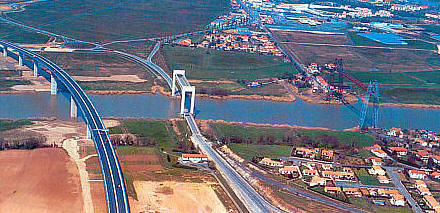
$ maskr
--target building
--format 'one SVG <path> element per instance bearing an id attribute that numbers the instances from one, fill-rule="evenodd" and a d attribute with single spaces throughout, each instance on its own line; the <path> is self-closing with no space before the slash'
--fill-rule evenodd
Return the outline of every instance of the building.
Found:
<path id="1" fill-rule="evenodd" d="M 387 184 L 391 182 L 389 180 L 386 176 L 380 175 L 378 175 L 377 178 L 379 182 L 383 184 Z"/>
<path id="2" fill-rule="evenodd" d="M 424 179 L 426 178 L 426 174 L 425 171 L 419 170 L 409 170 L 408 173 L 409 177 L 415 179 Z"/>
<path id="3" fill-rule="evenodd" d="M 322 176 L 327 178 L 336 179 L 350 179 L 348 180 L 354 179 L 354 174 L 353 172 L 349 172 L 333 171 L 322 171 Z"/>
<path id="4" fill-rule="evenodd" d="M 403 133 L 401 129 L 400 128 L 396 128 L 394 127 L 390 129 L 391 130 L 387 132 L 387 135 L 391 137 L 396 137 L 403 138 Z"/>
<path id="5" fill-rule="evenodd" d="M 390 203 L 393 205 L 398 206 L 403 206 L 405 205 L 405 201 L 404 196 L 399 193 L 396 193 L 391 195 Z"/>
<path id="6" fill-rule="evenodd" d="M 432 195 L 430 191 L 427 187 L 423 186 L 419 186 L 421 187 L 417 187 L 418 192 L 419 190 L 420 195 L 424 196 L 427 195 Z"/>
<path id="7" fill-rule="evenodd" d="M 323 170 L 331 170 L 333 167 L 333 165 L 331 164 L 322 164 L 321 166 Z"/>
<path id="8" fill-rule="evenodd" d="M 375 165 L 381 166 L 383 164 L 383 160 L 380 158 L 372 157 L 371 160 L 372 164 Z"/>
<path id="9" fill-rule="evenodd" d="M 402 147 L 388 147 L 389 152 L 394 153 L 392 154 L 397 154 L 399 156 L 405 156 L 407 155 L 407 151 L 408 151 L 406 148 Z"/>
<path id="10" fill-rule="evenodd" d="M 334 151 L 332 150 L 323 150 L 325 149 L 321 150 L 321 156 L 322 160 L 324 160 L 333 161 L 334 153 Z"/>
<path id="11" fill-rule="evenodd" d="M 324 189 L 325 192 L 331 194 L 341 194 L 342 192 L 342 191 L 340 187 L 335 187 L 325 186 Z"/>
<path id="12" fill-rule="evenodd" d="M 430 208 L 435 210 L 435 212 L 439 212 L 440 210 L 440 206 L 439 204 L 432 195 L 426 195 L 424 196 L 423 197 L 423 198 L 425 202 L 428 206 Z"/>
<path id="13" fill-rule="evenodd" d="M 438 172 L 433 172 L 432 174 L 431 172 L 431 177 L 435 179 L 440 179 L 440 173 Z"/>
<path id="14" fill-rule="evenodd" d="M 430 155 L 426 152 L 422 151 L 418 150 L 420 151 L 417 151 L 416 155 L 417 159 L 418 159 L 426 163 L 427 163 L 430 157 Z"/>
<path id="15" fill-rule="evenodd" d="M 372 175 L 378 175 L 385 176 L 386 174 L 385 170 L 381 168 L 381 167 L 377 165 L 373 165 L 372 168 L 368 169 L 368 173 Z"/>
<path id="16" fill-rule="evenodd" d="M 420 145 L 421 146 L 425 147 L 428 146 L 428 142 L 420 138 L 418 138 L 414 139 L 414 141 L 415 143 Z"/>
<path id="17" fill-rule="evenodd" d="M 377 195 L 380 196 L 386 197 L 390 197 L 394 194 L 400 194 L 400 192 L 396 189 L 392 189 L 380 188 L 378 189 L 377 190 Z"/>
<path id="18" fill-rule="evenodd" d="M 280 161 L 276 161 L 269 158 L 263 158 L 259 163 L 263 165 L 274 167 L 282 167 L 283 165 Z"/>
<path id="19" fill-rule="evenodd" d="M 416 188 L 421 187 L 427 187 L 426 183 L 424 181 L 420 180 L 415 180 L 415 185 L 414 185 Z"/>
<path id="20" fill-rule="evenodd" d="M 309 186 L 311 187 L 319 185 L 321 186 L 325 186 L 326 184 L 326 179 L 318 176 L 313 176 L 310 182 L 309 181 Z"/>
<path id="21" fill-rule="evenodd" d="M 438 155 L 434 155 L 433 157 L 432 155 L 433 162 L 439 166 L 440 166 L 440 156 Z"/>
<path id="22" fill-rule="evenodd" d="M 191 39 L 182 39 L 184 40 L 180 40 L 178 43 L 178 45 L 186 46 L 190 46 L 192 43 Z"/>
<path id="23" fill-rule="evenodd" d="M 208 159 L 207 155 L 201 154 L 182 154 L 181 159 L 183 163 L 187 163 L 202 164 L 206 164 L 208 163 Z"/>
<path id="24" fill-rule="evenodd" d="M 346 187 L 344 189 L 343 187 L 343 192 L 347 195 L 352 195 L 358 197 L 362 197 L 362 194 L 358 188 Z"/>
<path id="25" fill-rule="evenodd" d="M 316 170 L 304 169 L 302 172 L 303 175 L 306 176 L 318 176 L 318 172 Z"/>
<path id="26" fill-rule="evenodd" d="M 380 149 L 374 149 L 374 148 L 370 150 L 374 155 L 380 158 L 386 158 L 387 156 L 386 152 Z"/>
<path id="27" fill-rule="evenodd" d="M 285 166 L 281 168 L 279 168 L 279 173 L 284 175 L 289 174 L 300 174 L 300 170 L 298 166 Z"/>

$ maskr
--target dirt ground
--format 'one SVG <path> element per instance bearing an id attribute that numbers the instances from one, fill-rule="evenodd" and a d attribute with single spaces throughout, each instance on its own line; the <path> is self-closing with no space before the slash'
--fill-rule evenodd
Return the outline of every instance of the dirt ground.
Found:
<path id="1" fill-rule="evenodd" d="M 52 212 L 56 213 L 61 212 L 72 212 L 74 213 L 83 212 L 83 201 L 80 180 L 77 168 L 74 163 L 62 149 L 48 148 L 43 149 L 29 150 L 10 150 L 0 152 L 0 212 L 44 212 L 48 213 Z"/>
<path id="2" fill-rule="evenodd" d="M 144 211 L 147 212 L 152 210 L 156 212 L 165 212 L 169 213 L 174 212 L 184 213 L 197 212 L 201 213 L 202 212 L 206 213 L 211 212 L 228 212 L 209 184 L 205 183 L 172 182 L 135 181 L 134 185 L 138 195 L 139 201 L 131 201 L 132 205 L 132 212 L 140 212 Z"/>
<path id="3" fill-rule="evenodd" d="M 0 11 L 6 11 L 11 9 L 11 7 L 9 6 L 4 5 L 0 5 Z"/>
<path id="4" fill-rule="evenodd" d="M 65 121 L 48 119 L 44 120 L 32 121 L 35 123 L 32 125 L 24 127 L 24 130 L 28 130 L 42 134 L 47 138 L 46 143 L 50 145 L 55 144 L 61 147 L 64 139 L 68 138 L 81 137 L 85 137 L 86 133 L 86 127 L 84 123 L 69 121 Z"/>
<path id="5" fill-rule="evenodd" d="M 73 76 L 74 79 L 78 81 L 117 81 L 128 82 L 139 83 L 146 82 L 147 80 L 139 78 L 139 76 L 135 75 L 111 75 L 113 76 L 106 77 L 102 77 L 84 76 Z"/>

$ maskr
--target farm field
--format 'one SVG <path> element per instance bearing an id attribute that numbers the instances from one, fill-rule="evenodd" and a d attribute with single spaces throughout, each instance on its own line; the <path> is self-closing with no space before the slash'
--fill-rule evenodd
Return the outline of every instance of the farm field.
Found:
<path id="1" fill-rule="evenodd" d="M 34 27 L 38 27 L 48 31 L 86 41 L 95 42 L 102 42 L 138 38 L 145 38 L 163 36 L 171 34 L 182 33 L 201 28 L 224 11 L 229 7 L 229 2 L 222 0 L 213 0 L 203 1 L 199 0 L 181 1 L 164 0 L 160 1 L 138 0 L 126 0 L 120 1 L 112 0 L 108 1 L 62 0 L 55 0 L 53 1 L 41 2 L 28 6 L 25 11 L 17 13 L 8 13 L 7 17 L 15 20 L 19 20 L 23 23 Z"/>
<path id="2" fill-rule="evenodd" d="M 215 50 L 199 49 L 201 48 L 193 49 L 177 46 L 166 46 L 164 50 L 167 59 L 171 70 L 176 69 L 182 69 L 186 70 L 188 79 L 213 80 L 225 79 L 230 80 L 243 79 L 254 80 L 252 79 L 271 78 L 275 78 L 280 76 L 285 72 L 296 72 L 292 66 L 288 63 L 283 62 L 281 57 L 266 56 L 257 54 L 252 54 L 240 52 L 230 52 Z"/>

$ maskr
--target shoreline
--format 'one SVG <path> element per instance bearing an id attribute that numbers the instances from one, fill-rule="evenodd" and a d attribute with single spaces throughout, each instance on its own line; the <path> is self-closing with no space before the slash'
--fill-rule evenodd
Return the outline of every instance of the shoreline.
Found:
<path id="1" fill-rule="evenodd" d="M 301 95 L 295 95 L 297 96 L 290 95 L 278 97 L 274 96 L 247 95 L 235 95 L 217 96 L 205 94 L 196 94 L 196 96 L 204 99 L 223 100 L 241 99 L 246 100 L 256 100 L 278 102 L 288 102 L 292 103 L 299 99 L 309 104 L 332 105 L 343 105 L 342 103 L 333 101 L 330 102 L 322 100 L 318 101 L 311 99 Z M 103 91 L 90 90 L 86 90 L 86 94 L 99 95 L 127 95 L 154 94 L 158 93 L 165 96 L 170 96 L 172 92 L 166 91 L 163 87 L 155 85 L 151 89 L 151 91 L 136 91 L 132 90 L 120 91 L 117 90 L 113 91 L 109 90 Z M 380 107 L 393 108 L 421 109 L 429 109 L 440 110 L 440 105 L 422 104 L 416 104 L 394 103 L 380 103 Z M 39 92 L 48 92 L 51 90 L 39 89 L 34 90 L 14 90 L 0 91 L 0 95 L 21 94 L 27 94 Z M 355 101 L 350 103 L 356 103 Z"/>

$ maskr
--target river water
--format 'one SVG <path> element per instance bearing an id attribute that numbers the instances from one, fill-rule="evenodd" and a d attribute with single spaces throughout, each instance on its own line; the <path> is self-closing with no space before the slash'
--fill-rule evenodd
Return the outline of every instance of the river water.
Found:
<path id="1" fill-rule="evenodd" d="M 324 127 L 332 129 L 343 129 L 357 126 L 357 115 L 345 106 L 333 105 L 310 104 L 298 99 L 296 102 L 291 103 L 236 99 L 230 100 L 219 100 L 200 98 L 196 100 L 196 117 L 200 119 L 207 119 L 276 124 L 287 124 L 303 126 Z M 180 100 L 160 95 L 143 94 L 141 95 L 115 95 L 111 96 L 89 95 L 102 117 L 133 118 L 144 118 L 165 119 L 178 117 Z M 60 94 L 52 97 L 48 92 L 38 92 L 40 93 L 18 94 L 0 95 L 0 118 L 15 119 L 23 119 L 33 117 L 57 117 L 64 120 L 69 120 L 69 94 Z M 440 116 L 440 110 L 426 109 L 391 108 L 381 108 L 379 114 L 379 126 L 385 128 L 398 127 L 416 129 L 426 129 L 440 131 L 438 123 Z"/>

